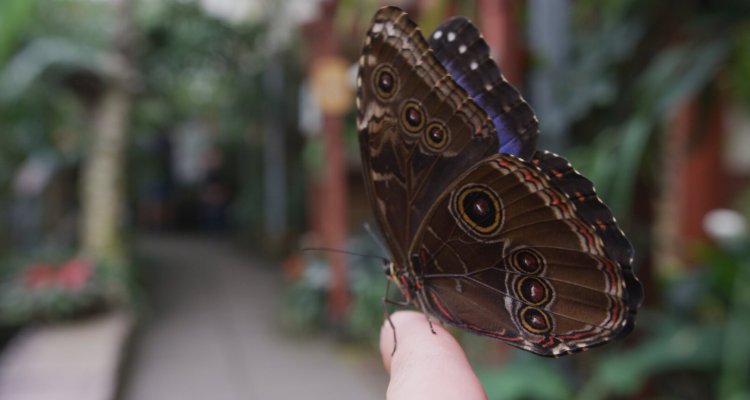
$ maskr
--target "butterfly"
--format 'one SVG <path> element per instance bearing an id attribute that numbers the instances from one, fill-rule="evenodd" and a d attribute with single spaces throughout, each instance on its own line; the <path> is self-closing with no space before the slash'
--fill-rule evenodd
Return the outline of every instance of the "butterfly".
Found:
<path id="1" fill-rule="evenodd" d="M 633 250 L 608 207 L 598 197 L 591 182 L 576 171 L 567 160 L 551 152 L 535 150 L 539 123 L 531 108 L 501 74 L 477 28 L 463 16 L 444 21 L 426 40 L 417 25 L 398 7 L 384 7 L 375 14 L 360 57 L 357 84 L 357 124 L 365 184 L 376 220 L 393 258 L 387 270 L 390 280 L 398 285 L 407 301 L 443 322 L 543 356 L 562 356 L 614 340 L 630 332 L 644 293 L 632 270 Z"/>

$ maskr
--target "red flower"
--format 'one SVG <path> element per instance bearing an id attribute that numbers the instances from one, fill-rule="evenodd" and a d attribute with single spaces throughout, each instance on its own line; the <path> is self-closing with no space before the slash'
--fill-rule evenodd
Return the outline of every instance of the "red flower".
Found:
<path id="1" fill-rule="evenodd" d="M 26 268 L 22 276 L 22 281 L 24 286 L 29 289 L 36 290 L 45 289 L 51 286 L 55 283 L 56 273 L 55 269 L 53 266 L 45 264 L 37 264 Z"/>
<path id="2" fill-rule="evenodd" d="M 93 267 L 89 261 L 81 258 L 73 258 L 59 268 L 57 272 L 57 281 L 65 288 L 71 290 L 79 289 L 87 283 L 93 274 Z"/>

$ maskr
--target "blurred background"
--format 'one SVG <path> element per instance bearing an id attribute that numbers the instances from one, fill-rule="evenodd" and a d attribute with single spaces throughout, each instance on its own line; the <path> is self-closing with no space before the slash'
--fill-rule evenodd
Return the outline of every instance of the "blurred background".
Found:
<path id="1" fill-rule="evenodd" d="M 63 398 L 383 398 L 387 379 L 376 352 L 385 282 L 379 260 L 333 252 L 301 252 L 303 247 L 325 247 L 365 254 L 386 255 L 362 226 L 373 219 L 362 182 L 354 114 L 354 67 L 371 17 L 384 2 L 373 0 L 1 0 L 0 5 L 0 398 Z M 540 147 L 562 154 L 594 182 L 636 248 L 635 269 L 647 292 L 634 332 L 624 340 L 572 357 L 552 361 L 517 351 L 502 344 L 456 331 L 491 399 L 750 399 L 750 243 L 747 230 L 750 197 L 750 3 L 744 0 L 684 1 L 404 0 L 387 3 L 405 8 L 427 33 L 451 15 L 466 15 L 478 24 L 508 80 L 521 91 L 541 119 Z"/>

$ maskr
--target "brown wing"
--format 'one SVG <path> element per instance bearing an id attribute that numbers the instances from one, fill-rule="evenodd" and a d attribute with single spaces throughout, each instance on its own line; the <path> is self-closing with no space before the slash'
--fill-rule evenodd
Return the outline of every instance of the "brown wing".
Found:
<path id="1" fill-rule="evenodd" d="M 411 267 L 422 288 L 421 295 L 434 315 L 452 324 L 542 355 L 557 356 L 577 351 L 612 340 L 629 332 L 642 297 L 641 287 L 631 271 L 632 249 L 608 209 L 595 194 L 592 183 L 573 170 L 569 163 L 558 156 L 546 152 L 536 154 L 529 164 L 511 155 L 497 154 L 478 164 L 455 182 L 438 200 L 420 228 L 410 251 Z"/>
<path id="2" fill-rule="evenodd" d="M 405 265 L 407 249 L 421 221 L 435 199 L 449 183 L 478 161 L 498 151 L 498 139 L 491 121 L 485 113 L 451 77 L 435 58 L 416 24 L 401 9 L 386 7 L 377 12 L 366 38 L 359 64 L 357 107 L 357 122 L 365 182 L 377 221 L 392 251 L 397 265 Z"/>
<path id="3" fill-rule="evenodd" d="M 428 43 L 435 56 L 451 75 L 454 81 L 464 88 L 474 100 L 488 115 L 495 127 L 500 143 L 498 152 L 513 154 L 528 160 L 536 150 L 536 143 L 539 132 L 538 121 L 533 111 L 520 94 L 503 76 L 498 66 L 491 57 L 489 47 L 476 27 L 466 17 L 458 16 L 445 21 L 429 36 Z"/>

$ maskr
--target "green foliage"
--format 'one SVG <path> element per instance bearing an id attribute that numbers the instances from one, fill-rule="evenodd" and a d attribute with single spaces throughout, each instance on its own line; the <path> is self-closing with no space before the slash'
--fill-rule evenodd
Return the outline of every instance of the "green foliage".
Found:
<path id="1" fill-rule="evenodd" d="M 386 292 L 386 286 L 387 280 L 383 271 L 383 259 L 357 259 L 353 257 L 350 262 L 354 262 L 350 271 L 350 277 L 352 298 L 346 323 L 348 336 L 357 340 L 362 341 L 372 346 L 372 348 L 377 348 L 379 341 L 380 329 L 384 319 L 383 297 Z M 368 236 L 365 240 L 371 240 Z M 370 247 L 370 251 L 375 250 Z"/>
<path id="2" fill-rule="evenodd" d="M 527 357 L 519 357 L 513 363 L 512 367 L 500 369 L 491 367 L 478 370 L 477 374 L 485 389 L 490 400 L 498 399 L 541 399 L 556 400 L 571 399 L 571 388 L 567 380 L 555 367 L 548 363 L 544 363 Z"/>
<path id="3" fill-rule="evenodd" d="M 98 48 L 84 45 L 80 43 L 63 38 L 55 37 L 41 37 L 33 40 L 14 56 L 5 69 L 0 79 L 0 102 L 10 102 L 18 99 L 29 91 L 32 85 L 42 77 L 45 72 L 58 68 L 54 73 L 62 75 L 78 70 L 92 70 L 106 76 L 106 69 L 102 63 L 105 59 Z"/>
<path id="4" fill-rule="evenodd" d="M 318 329 L 322 326 L 325 320 L 328 283 L 330 282 L 328 271 L 328 265 L 318 258 L 305 258 L 304 268 L 302 276 L 297 277 L 285 288 L 280 316 L 280 321 L 283 327 L 291 332 L 302 333 Z"/>
<path id="5" fill-rule="evenodd" d="M 144 31 L 144 43 L 141 57 L 145 99 L 152 108 L 157 104 L 163 109 L 156 116 L 162 120 L 150 122 L 163 126 L 185 117 L 210 116 L 226 125 L 239 121 L 237 136 L 245 130 L 249 119 L 258 117 L 260 103 L 258 87 L 263 60 L 258 48 L 260 26 L 237 27 L 207 16 L 193 4 L 172 3 L 170 7 L 165 8 L 141 23 Z"/>
<path id="6" fill-rule="evenodd" d="M 11 179 L 19 166 L 32 154 L 49 153 L 66 163 L 74 163 L 78 158 L 86 129 L 84 106 L 75 90 L 71 90 L 73 80 L 85 76 L 89 76 L 106 70 L 102 44 L 108 39 L 105 5 L 81 2 L 47 2 L 8 0 L 0 3 L 0 214 L 8 212 Z M 4 215 L 0 215 L 0 221 L 7 221 Z"/>
<path id="7" fill-rule="evenodd" d="M 370 257 L 379 253 L 368 235 L 351 239 L 347 250 L 364 256 L 352 255 L 347 258 L 347 276 L 349 283 L 351 300 L 345 320 L 334 327 L 343 339 L 359 342 L 376 348 L 384 313 L 382 300 L 386 289 L 386 279 L 383 273 L 383 259 Z M 326 252 L 306 252 L 301 273 L 295 273 L 285 291 L 281 317 L 282 324 L 289 332 L 308 332 L 331 327 L 327 318 L 326 311 L 330 281 L 329 266 L 325 260 Z"/>
<path id="8" fill-rule="evenodd" d="M 0 3 L 0 66 L 2 66 L 18 45 L 25 31 L 29 29 L 34 16 L 34 12 L 37 2 L 33 0 L 6 0 Z"/>
<path id="9" fill-rule="evenodd" d="M 735 50 L 732 55 L 732 59 L 729 65 L 728 76 L 726 87 L 735 98 L 739 99 L 744 103 L 746 107 L 750 107 L 750 23 L 745 23 L 737 32 L 732 39 L 733 43 L 732 46 Z"/>
<path id="10" fill-rule="evenodd" d="M 251 155 L 239 158 L 238 170 L 242 171 L 237 208 L 243 224 L 261 227 L 262 198 L 261 153 L 263 142 L 263 122 L 270 110 L 276 110 L 285 132 L 295 132 L 296 122 L 296 82 L 299 78 L 295 57 L 283 52 L 274 58 L 286 72 L 284 92 L 275 94 L 281 101 L 270 104 L 261 84 L 263 71 L 271 61 L 262 37 L 267 28 L 265 20 L 254 24 L 234 25 L 205 14 L 196 2 L 162 1 L 156 2 L 135 2 L 138 75 L 132 130 L 133 137 L 147 138 L 155 133 L 167 133 L 188 121 L 199 121 L 206 125 L 217 145 Z M 10 182 L 15 171 L 29 154 L 41 151 L 56 153 L 69 162 L 78 162 L 86 150 L 90 113 L 111 73 L 113 21 L 112 6 L 107 2 L 52 1 L 37 5 L 36 1 L 7 0 L 0 5 L 0 213 L 7 209 Z M 136 183 L 145 169 L 135 164 L 128 179 Z M 301 139 L 289 134 L 288 146 L 293 154 Z M 299 181 L 302 168 L 289 168 L 291 181 Z M 299 225 L 302 219 L 298 211 L 294 224 Z M 135 154 L 143 148 L 130 147 Z"/>
<path id="11" fill-rule="evenodd" d="M 23 1 L 11 0 L 2 4 L 11 11 L 7 16 L 7 25 L 0 18 L 0 24 L 6 32 L 0 32 L 0 38 L 10 43 L 6 46 L 0 45 L 0 102 L 18 101 L 31 87 L 37 81 L 44 78 L 46 73 L 50 73 L 50 78 L 44 84 L 56 86 L 64 82 L 64 77 L 74 71 L 79 70 L 91 71 L 104 76 L 108 75 L 108 57 L 107 52 L 110 42 L 113 16 L 107 5 L 78 2 L 43 2 L 44 9 L 37 9 L 35 1 Z M 16 46 L 10 45 L 11 41 L 17 42 Z M 0 8 L 0 17 L 5 15 Z"/>
<path id="12" fill-rule="evenodd" d="M 663 40 L 657 36 L 670 34 L 653 27 L 666 25 L 664 6 L 648 6 L 646 2 L 635 0 L 619 0 L 605 3 L 579 3 L 575 10 L 579 30 L 575 31 L 573 59 L 560 90 L 562 112 L 568 124 L 576 125 L 574 141 L 578 146 L 569 152 L 571 161 L 595 183 L 600 194 L 621 218 L 627 220 L 632 203 L 635 181 L 643 169 L 644 158 L 656 141 L 655 137 L 669 120 L 668 116 L 675 108 L 713 83 L 739 49 L 728 33 L 740 28 L 742 19 L 722 12 L 722 8 L 703 10 L 696 6 L 686 6 L 682 12 L 693 13 L 674 23 L 674 35 L 681 35 L 680 40 Z"/>

